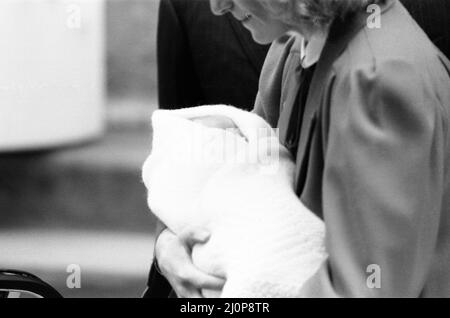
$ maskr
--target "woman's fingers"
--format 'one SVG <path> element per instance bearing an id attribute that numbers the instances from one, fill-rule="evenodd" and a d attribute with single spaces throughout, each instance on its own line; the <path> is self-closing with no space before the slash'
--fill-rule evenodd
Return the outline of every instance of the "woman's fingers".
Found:
<path id="1" fill-rule="evenodd" d="M 187 270 L 185 282 L 193 286 L 197 289 L 204 289 L 221 290 L 225 284 L 225 280 L 221 278 L 215 276 L 209 275 L 192 265 Z"/>
<path id="2" fill-rule="evenodd" d="M 160 268 L 164 275 L 168 280 L 178 297 L 185 298 L 202 298 L 200 288 L 196 286 L 195 270 L 195 269 L 187 252 L 185 247 L 181 245 L 181 241 L 178 241 L 180 245 L 171 247 L 171 255 L 167 255 L 161 259 Z"/>
<path id="3" fill-rule="evenodd" d="M 212 276 L 205 273 L 196 267 L 192 262 L 190 252 L 190 248 L 186 242 L 191 246 L 197 243 L 206 242 L 209 238 L 210 234 L 206 231 L 198 228 L 194 228 L 184 231 L 182 237 L 177 236 L 166 229 L 159 237 L 155 248 L 157 249 L 156 254 L 159 266 L 161 271 L 168 280 L 175 292 L 179 297 L 194 298 L 202 297 L 201 289 L 205 289 L 221 291 L 225 282 L 224 279 Z"/>
<path id="4" fill-rule="evenodd" d="M 210 232 L 204 229 L 198 228 L 189 228 L 185 230 L 178 236 L 180 240 L 181 241 L 187 246 L 191 248 L 194 245 L 198 243 L 206 243 L 210 237 Z"/>
<path id="5" fill-rule="evenodd" d="M 213 290 L 219 292 L 222 290 L 226 280 L 220 278 L 209 275 L 196 268 L 194 265 L 188 265 L 178 277 L 178 281 L 173 285 L 178 287 L 174 288 L 179 297 L 188 298 L 203 298 L 201 291 L 203 289 Z"/>
<path id="6" fill-rule="evenodd" d="M 203 297 L 200 290 L 194 288 L 193 286 L 185 287 L 182 286 L 178 288 L 180 290 L 177 290 L 176 286 L 174 286 L 174 290 L 178 297 L 181 298 L 203 298 Z"/>

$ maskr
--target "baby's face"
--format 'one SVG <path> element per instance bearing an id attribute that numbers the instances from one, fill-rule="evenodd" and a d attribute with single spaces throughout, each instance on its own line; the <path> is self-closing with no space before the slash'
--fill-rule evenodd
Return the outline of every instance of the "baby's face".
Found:
<path id="1" fill-rule="evenodd" d="M 244 137 L 239 129 L 234 122 L 234 121 L 227 117 L 223 116 L 213 116 L 207 115 L 209 116 L 195 117 L 190 120 L 200 123 L 203 125 L 208 127 L 215 128 L 224 129 L 237 134 L 241 136 L 242 137 Z"/>
<path id="2" fill-rule="evenodd" d="M 224 129 L 233 128 L 237 128 L 237 127 L 233 121 L 227 117 L 223 116 L 213 116 L 207 115 L 209 116 L 196 117 L 192 118 L 192 121 L 200 123 L 208 127 L 219 128 Z"/>

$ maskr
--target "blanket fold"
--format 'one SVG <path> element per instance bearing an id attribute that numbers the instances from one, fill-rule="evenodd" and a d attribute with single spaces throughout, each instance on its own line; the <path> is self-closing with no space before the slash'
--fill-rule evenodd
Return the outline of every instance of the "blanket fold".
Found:
<path id="1" fill-rule="evenodd" d="M 192 252 L 192 258 L 195 265 L 205 272 L 227 278 L 222 294 L 217 295 L 204 290 L 205 296 L 238 297 L 297 297 L 302 286 L 319 268 L 326 259 L 324 223 L 301 203 L 293 189 L 294 163 L 289 153 L 279 142 L 275 131 L 260 116 L 229 106 L 217 105 L 175 110 L 158 110 L 152 115 L 153 135 L 152 152 L 144 164 L 142 176 L 148 191 L 148 204 L 152 212 L 177 235 L 190 227 L 203 227 L 211 233 L 209 242 L 195 245 Z M 240 130 L 241 135 L 231 131 L 203 125 L 199 119 L 205 116 L 224 116 L 232 120 Z"/>

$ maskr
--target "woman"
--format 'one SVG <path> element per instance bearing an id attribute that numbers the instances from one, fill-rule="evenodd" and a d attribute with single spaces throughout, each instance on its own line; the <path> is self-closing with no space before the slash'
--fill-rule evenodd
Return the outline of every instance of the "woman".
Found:
<path id="1" fill-rule="evenodd" d="M 417 297 L 450 296 L 450 274 L 447 269 L 450 258 L 450 146 L 449 142 L 450 98 L 450 63 L 434 46 L 400 3 L 394 0 L 210 0 L 214 14 L 230 13 L 252 32 L 253 38 L 260 43 L 274 42 L 269 53 L 261 76 L 259 92 L 254 111 L 262 116 L 272 125 L 280 127 L 280 139 L 296 158 L 296 191 L 300 200 L 326 222 L 329 260 L 308 282 L 299 296 L 312 297 Z M 198 228 L 180 238 L 165 229 L 160 235 L 155 246 L 157 259 L 162 272 L 180 297 L 201 297 L 201 288 L 221 290 L 223 279 L 201 272 L 191 264 L 189 252 L 191 244 L 207 241 L 209 235 Z M 292 31 L 297 35 L 283 35 Z"/>

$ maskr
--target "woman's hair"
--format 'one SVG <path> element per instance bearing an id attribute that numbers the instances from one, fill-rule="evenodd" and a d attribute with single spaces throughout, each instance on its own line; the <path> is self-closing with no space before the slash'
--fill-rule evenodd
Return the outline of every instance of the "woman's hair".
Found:
<path id="1" fill-rule="evenodd" d="M 262 0 L 263 5 L 277 18 L 282 20 L 286 23 L 293 26 L 301 25 L 310 29 L 323 27 L 329 24 L 336 18 L 344 18 L 348 15 L 357 11 L 364 10 L 371 4 L 380 4 L 385 2 L 387 0 Z"/>

